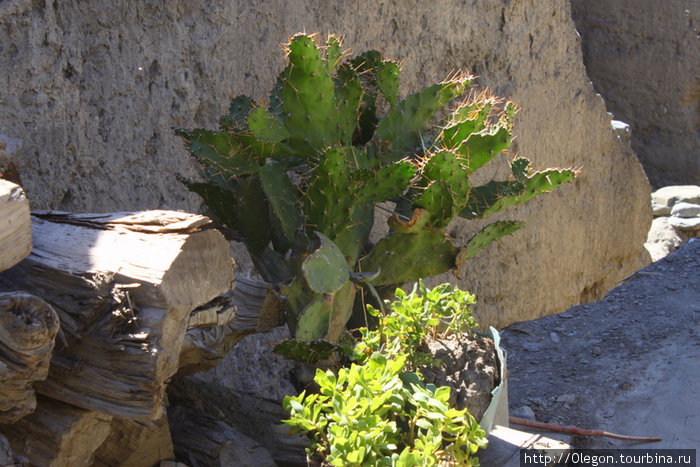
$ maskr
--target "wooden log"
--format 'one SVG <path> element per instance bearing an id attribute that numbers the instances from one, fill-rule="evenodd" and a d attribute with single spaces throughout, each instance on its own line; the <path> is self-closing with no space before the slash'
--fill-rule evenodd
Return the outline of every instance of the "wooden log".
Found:
<path id="1" fill-rule="evenodd" d="M 168 400 L 172 406 L 187 407 L 194 408 L 217 418 L 264 446 L 278 465 L 306 465 L 306 456 L 305 449 L 308 445 L 308 439 L 302 435 L 290 435 L 289 426 L 280 422 L 290 416 L 282 407 L 280 401 L 260 397 L 255 394 L 241 393 L 219 385 L 206 383 L 194 377 L 176 377 L 168 386 Z M 172 431 L 172 418 L 171 407 L 167 407 Z M 177 440 L 173 432 L 173 439 L 177 455 Z M 185 458 L 179 460 L 189 462 Z"/>
<path id="2" fill-rule="evenodd" d="M 148 211 L 137 213 L 79 214 L 48 212 L 32 215 L 34 247 L 30 256 L 10 270 L 0 274 L 0 289 L 22 289 L 32 291 L 50 303 L 58 313 L 65 342 L 56 346 L 47 380 L 35 385 L 38 392 L 77 406 L 125 418 L 146 417 L 154 420 L 161 416 L 165 382 L 176 373 L 190 311 L 232 288 L 233 268 L 226 241 L 218 231 L 209 228 L 210 220 L 203 216 L 167 211 Z"/>
<path id="3" fill-rule="evenodd" d="M 91 465 L 94 453 L 108 435 L 112 416 L 78 408 L 74 406 L 39 396 L 36 410 L 31 414 L 10 425 L 0 425 L 0 432 L 7 438 L 14 453 L 27 459 L 30 465 L 53 467 L 78 467 Z"/>
<path id="4" fill-rule="evenodd" d="M 193 467 L 204 466 L 242 466 L 273 467 L 277 465 L 273 460 L 268 451 L 259 443 L 241 433 L 224 422 L 204 413 L 180 406 L 169 406 L 168 413 L 176 457 Z"/>
<path id="5" fill-rule="evenodd" d="M 32 412 L 36 408 L 35 392 L 32 386 L 34 382 L 46 379 L 57 333 L 59 329 L 58 317 L 52 307 L 41 299 L 29 294 L 17 292 L 18 293 L 0 293 L 0 423 L 11 423 Z"/>
<path id="6" fill-rule="evenodd" d="M 10 268 L 29 255 L 32 248 L 31 222 L 29 202 L 21 187 L 9 181 L 0 178 L 0 272 Z"/>
<path id="7" fill-rule="evenodd" d="M 180 366 L 178 376 L 187 375 L 214 368 L 243 337 L 255 332 L 265 332 L 284 323 L 284 303 L 274 291 L 271 284 L 236 275 L 235 288 L 205 305 L 196 309 L 191 313 L 185 339 L 180 356 Z"/>
<path id="8" fill-rule="evenodd" d="M 163 460 L 174 460 L 173 446 L 167 417 L 164 411 L 162 416 L 154 421 L 144 421 L 115 418 L 112 421 L 109 435 L 95 453 L 92 467 L 151 467 L 158 464 Z"/>
<path id="9" fill-rule="evenodd" d="M 5 466 L 12 467 L 16 465 L 22 465 L 21 462 L 26 462 L 26 458 L 21 460 L 16 458 L 17 456 L 14 454 L 10 445 L 6 438 L 0 434 L 0 466 Z"/>

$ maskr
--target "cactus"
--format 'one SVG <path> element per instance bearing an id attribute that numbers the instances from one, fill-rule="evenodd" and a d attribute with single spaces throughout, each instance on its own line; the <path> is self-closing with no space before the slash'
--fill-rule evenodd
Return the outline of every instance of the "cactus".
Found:
<path id="1" fill-rule="evenodd" d="M 576 174 L 570 170 L 532 171 L 526 158 L 512 158 L 512 178 L 471 186 L 468 176 L 510 148 L 515 107 L 486 94 L 472 94 L 454 107 L 450 103 L 465 95 L 472 77 L 459 74 L 400 99 L 399 91 L 400 67 L 373 50 L 345 60 L 339 38 L 330 35 L 323 44 L 315 35 L 298 34 L 291 38 L 286 48 L 288 62 L 271 91 L 268 105 L 260 105 L 244 95 L 235 97 L 219 122 L 220 130 L 176 129 L 199 164 L 204 183 L 180 179 L 191 191 L 199 193 L 216 218 L 241 234 L 259 272 L 287 298 L 287 322 L 296 337 L 317 342 L 319 338 L 338 341 L 351 314 L 358 289 L 369 288 L 369 297 L 377 297 L 377 290 L 455 269 L 456 274 L 463 263 L 492 241 L 517 230 L 522 223 L 500 222 L 489 225 L 462 244 L 448 237 L 445 230 L 455 218 L 478 219 L 570 182 Z M 374 220 L 375 203 L 394 201 L 397 211 L 389 218 L 389 233 L 374 245 L 369 240 Z"/>

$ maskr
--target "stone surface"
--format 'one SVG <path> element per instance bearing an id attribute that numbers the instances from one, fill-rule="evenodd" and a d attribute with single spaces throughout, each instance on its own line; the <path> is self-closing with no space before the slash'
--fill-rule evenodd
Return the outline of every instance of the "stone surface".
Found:
<path id="1" fill-rule="evenodd" d="M 583 67 L 580 40 L 573 26 L 568 0 L 514 2 L 505 0 L 416 2 L 409 8 L 398 0 L 376 0 L 351 11 L 336 2 L 280 1 L 246 3 L 215 0 L 201 4 L 179 0 L 156 5 L 146 2 L 0 2 L 0 80 L 10 85 L 0 88 L 0 132 L 23 141 L 17 152 L 25 188 L 35 208 L 99 211 L 164 208 L 197 211 L 201 202 L 176 183 L 173 172 L 194 177 L 195 167 L 170 127 L 215 126 L 230 97 L 242 92 L 264 100 L 282 66 L 279 44 L 296 31 L 335 32 L 345 37 L 345 45 L 356 52 L 374 47 L 403 63 L 403 94 L 442 79 L 455 70 L 468 70 L 497 94 L 513 99 L 523 108 L 516 119 L 514 151 L 533 160 L 533 167 L 568 166 L 585 168 L 576 182 L 523 207 L 500 214 L 500 218 L 526 220 L 525 229 L 490 246 L 466 267 L 463 282 L 448 274 L 434 281 L 449 280 L 478 294 L 477 315 L 483 324 L 499 325 L 558 311 L 571 305 L 598 298 L 618 280 L 650 260 L 642 246 L 652 219 L 648 204 L 649 188 L 640 165 L 628 143 L 614 133 L 602 99 L 596 95 Z M 480 226 L 456 224 L 453 234 L 468 237 Z M 498 169 L 484 170 L 482 182 L 507 169 L 503 162 Z"/>
<path id="2" fill-rule="evenodd" d="M 671 211 L 671 216 L 682 218 L 691 218 L 700 216 L 700 205 L 691 203 L 681 202 L 674 204 L 674 205 Z"/>
<path id="3" fill-rule="evenodd" d="M 668 218 L 669 224 L 673 227 L 678 230 L 689 231 L 695 231 L 700 229 L 700 217 L 688 218 L 678 217 L 672 216 Z"/>
<path id="4" fill-rule="evenodd" d="M 697 402 L 700 385 L 700 366 L 698 362 L 700 339 L 698 320 L 700 313 L 700 239 L 690 239 L 671 254 L 639 271 L 600 301 L 571 308 L 567 312 L 513 325 L 501 331 L 502 345 L 508 351 L 509 401 L 512 407 L 527 405 L 533 409 L 539 421 L 601 430 L 629 435 L 662 437 L 663 441 L 654 443 L 636 443 L 599 437 L 573 437 L 574 448 L 696 449 L 700 430 L 700 406 Z M 549 333 L 562 328 L 564 337 L 559 344 L 549 343 Z M 529 352 L 527 343 L 543 345 L 542 352 Z"/>
<path id="5" fill-rule="evenodd" d="M 668 217 L 658 217 L 653 220 L 651 228 L 648 234 L 647 242 L 645 243 L 645 247 L 650 254 L 652 261 L 657 261 L 672 252 L 682 243 L 683 239 L 669 223 Z"/>
<path id="6" fill-rule="evenodd" d="M 700 175 L 700 161 L 697 131 L 699 120 L 697 109 L 700 101 L 699 76 L 700 49 L 697 39 L 697 28 L 700 21 L 700 3 L 693 0 L 638 0 L 632 3 L 622 0 L 571 0 L 572 14 L 582 38 L 585 66 L 597 90 L 604 96 L 609 110 L 632 126 L 632 144 L 640 159 L 653 186 L 696 183 Z"/>
<path id="7" fill-rule="evenodd" d="M 700 203 L 700 186 L 695 185 L 665 186 L 651 193 L 653 215 L 657 216 L 670 214 L 675 203 L 682 202 L 696 204 Z"/>

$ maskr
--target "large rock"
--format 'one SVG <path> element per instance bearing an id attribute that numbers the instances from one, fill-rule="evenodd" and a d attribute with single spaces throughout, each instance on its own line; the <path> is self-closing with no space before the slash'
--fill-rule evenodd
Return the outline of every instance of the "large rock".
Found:
<path id="1" fill-rule="evenodd" d="M 574 20 L 583 38 L 584 61 L 589 75 L 598 91 L 605 97 L 609 110 L 632 126 L 632 143 L 653 186 L 675 185 L 697 183 L 700 176 L 700 162 L 697 132 L 700 95 L 698 88 L 700 53 L 697 40 L 697 26 L 700 21 L 700 3 L 694 0 L 639 0 L 632 2 L 621 0 L 571 0 Z"/>
<path id="2" fill-rule="evenodd" d="M 192 176 L 195 168 L 170 127 L 215 126 L 230 96 L 243 92 L 264 100 L 282 65 L 279 44 L 295 31 L 337 32 L 345 37 L 345 45 L 357 52 L 376 47 L 404 64 L 404 92 L 415 90 L 460 69 L 475 73 L 480 83 L 516 101 L 522 108 L 516 122 L 517 152 L 532 159 L 536 167 L 561 166 L 584 167 L 577 182 L 500 217 L 527 220 L 527 228 L 491 246 L 468 266 L 460 285 L 479 294 L 478 318 L 496 326 L 561 310 L 578 303 L 598 298 L 616 282 L 649 260 L 642 246 L 651 221 L 648 183 L 630 146 L 614 134 L 602 99 L 594 93 L 583 66 L 579 39 L 571 19 L 568 0 L 546 2 L 494 0 L 411 2 L 380 0 L 349 9 L 339 3 L 278 0 L 250 3 L 213 0 L 202 4 L 180 0 L 153 5 L 148 2 L 33 2 L 21 0 L 0 5 L 0 77 L 6 85 L 0 89 L 0 132 L 24 141 L 17 153 L 26 190 L 35 207 L 87 211 L 157 208 L 197 210 L 200 202 L 176 183 L 172 172 Z M 476 227 L 457 225 L 454 233 L 466 236 Z M 447 274 L 438 280 L 459 280 Z"/>

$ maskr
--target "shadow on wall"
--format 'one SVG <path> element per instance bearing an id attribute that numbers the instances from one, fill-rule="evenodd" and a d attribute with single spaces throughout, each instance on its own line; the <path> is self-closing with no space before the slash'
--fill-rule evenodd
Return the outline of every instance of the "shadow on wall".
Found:
<path id="1" fill-rule="evenodd" d="M 571 0 L 573 18 L 582 37 L 584 62 L 588 73 L 597 91 L 604 96 L 609 111 L 632 126 L 632 145 L 640 160 L 653 187 L 696 184 L 700 178 L 700 148 L 697 130 L 700 125 L 700 76 L 698 70 L 700 54 L 696 36 L 700 15 L 700 4 L 693 0 L 637 0 L 631 9 L 628 2 L 604 0 Z"/>

